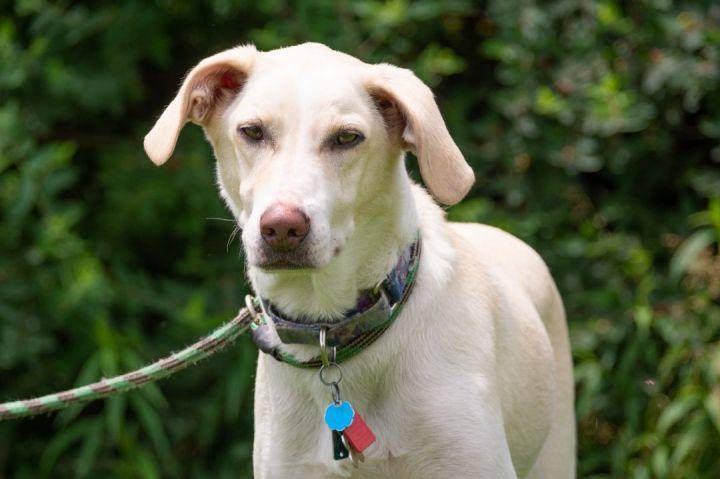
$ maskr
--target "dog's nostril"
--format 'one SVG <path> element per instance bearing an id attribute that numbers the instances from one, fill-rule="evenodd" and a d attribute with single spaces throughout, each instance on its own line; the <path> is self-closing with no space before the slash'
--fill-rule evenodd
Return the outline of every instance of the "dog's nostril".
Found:
<path id="1" fill-rule="evenodd" d="M 273 228 L 267 227 L 262 229 L 261 233 L 265 238 L 265 236 L 270 237 L 274 237 L 276 234 L 275 230 Z"/>
<path id="2" fill-rule="evenodd" d="M 308 217 L 298 206 L 286 203 L 277 203 L 270 206 L 262 215 L 260 219 L 260 229 L 263 240 L 272 248 L 279 251 L 288 251 L 296 249 L 308 234 L 310 229 L 310 221 Z"/>

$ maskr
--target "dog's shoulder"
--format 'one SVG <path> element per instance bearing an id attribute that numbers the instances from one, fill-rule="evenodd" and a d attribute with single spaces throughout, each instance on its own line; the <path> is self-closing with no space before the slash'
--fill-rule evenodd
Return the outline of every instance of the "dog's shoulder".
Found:
<path id="1" fill-rule="evenodd" d="M 556 299 L 557 289 L 547 266 L 538 253 L 526 243 L 513 235 L 498 228 L 487 225 L 472 223 L 448 223 L 451 239 L 456 251 L 457 259 L 455 265 L 457 274 L 476 278 L 476 283 L 491 281 L 514 296 L 522 292 L 535 304 L 538 309 L 543 310 Z"/>
<path id="2" fill-rule="evenodd" d="M 547 266 L 537 252 L 525 242 L 513 235 L 501 229 L 488 225 L 476 223 L 456 223 L 452 222 L 448 224 L 457 249 L 476 257 L 482 258 L 507 271 L 511 272 L 519 270 L 524 274 L 543 276 L 548 275 Z"/>

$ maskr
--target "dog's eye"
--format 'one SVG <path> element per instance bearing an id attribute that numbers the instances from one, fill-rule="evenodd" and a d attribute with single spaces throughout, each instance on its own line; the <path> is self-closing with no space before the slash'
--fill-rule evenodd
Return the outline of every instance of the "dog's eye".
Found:
<path id="1" fill-rule="evenodd" d="M 264 137 L 264 131 L 260 126 L 254 125 L 252 126 L 239 127 L 239 130 L 244 136 L 253 141 L 261 141 Z"/>
<path id="2" fill-rule="evenodd" d="M 344 147 L 352 146 L 359 143 L 364 139 L 362 135 L 358 133 L 351 131 L 342 131 L 336 135 L 335 140 L 336 145 Z"/>

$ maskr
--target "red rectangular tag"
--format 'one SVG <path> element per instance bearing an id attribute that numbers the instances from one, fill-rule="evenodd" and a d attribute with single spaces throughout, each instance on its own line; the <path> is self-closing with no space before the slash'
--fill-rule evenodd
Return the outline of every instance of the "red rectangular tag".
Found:
<path id="1" fill-rule="evenodd" d="M 347 439 L 351 447 L 356 451 L 361 453 L 375 441 L 376 437 L 359 414 L 355 410 L 353 421 L 349 426 L 344 429 L 343 433 Z"/>

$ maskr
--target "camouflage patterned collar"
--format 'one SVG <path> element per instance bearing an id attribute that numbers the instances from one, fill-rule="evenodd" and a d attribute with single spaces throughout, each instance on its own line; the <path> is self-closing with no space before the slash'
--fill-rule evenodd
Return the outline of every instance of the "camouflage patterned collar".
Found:
<path id="1" fill-rule="evenodd" d="M 259 300 L 262 310 L 262 321 L 253 331 L 253 339 L 259 348 L 279 360 L 298 367 L 319 367 L 321 363 L 319 357 L 302 362 L 282 351 L 282 344 L 302 344 L 319 345 L 320 330 L 326 329 L 326 341 L 328 345 L 336 347 L 336 362 L 341 362 L 356 354 L 373 342 L 392 324 L 411 291 L 419 263 L 420 251 L 420 239 L 418 234 L 417 239 L 406 248 L 400 256 L 396 265 L 386 278 L 374 289 L 361 292 L 355 307 L 345 313 L 343 317 L 331 322 L 311 322 L 305 318 L 292 319 L 285 316 L 266 300 Z M 272 322 L 278 336 L 271 334 L 267 322 Z"/>

